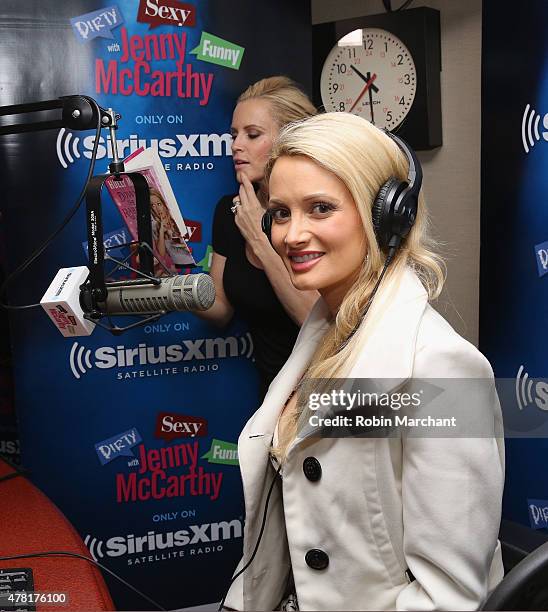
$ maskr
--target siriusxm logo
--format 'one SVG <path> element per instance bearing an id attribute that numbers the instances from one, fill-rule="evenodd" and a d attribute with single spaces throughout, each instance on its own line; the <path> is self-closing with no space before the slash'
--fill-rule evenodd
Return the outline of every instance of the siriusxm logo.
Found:
<path id="1" fill-rule="evenodd" d="M 522 118 L 521 132 L 523 148 L 527 154 L 533 148 L 537 141 L 541 141 L 541 135 L 539 131 L 539 124 L 542 117 L 527 103 Z M 543 127 L 548 130 L 548 112 L 542 118 Z M 548 141 L 548 131 L 543 131 L 542 134 L 543 141 Z"/>
<path id="2" fill-rule="evenodd" d="M 533 381 L 525 370 L 522 364 L 517 372 L 515 387 L 516 397 L 519 409 L 522 410 L 533 403 L 540 409 L 544 411 L 548 411 L 548 382 L 541 380 Z"/>
<path id="3" fill-rule="evenodd" d="M 249 332 L 243 336 L 238 337 L 234 336 L 202 339 L 185 340 L 180 344 L 174 344 L 166 346 L 152 346 L 142 343 L 135 347 L 128 348 L 123 345 L 98 347 L 94 352 L 75 341 L 72 346 L 69 357 L 70 368 L 75 378 L 80 379 L 82 375 L 94 367 L 102 370 L 109 369 L 164 364 L 172 364 L 194 360 L 205 360 L 244 356 L 250 358 L 253 352 L 253 342 Z"/>
<path id="4" fill-rule="evenodd" d="M 120 557 L 126 555 L 151 552 L 159 550 L 164 551 L 172 548 L 212 543 L 242 537 L 243 526 L 241 520 L 235 519 L 229 522 L 225 521 L 214 523 L 198 525 L 192 525 L 180 530 L 164 533 L 158 533 L 152 530 L 141 536 L 136 536 L 132 534 L 111 537 L 107 541 L 99 540 L 90 535 L 86 535 L 84 541 L 95 561 L 105 557 Z"/>
<path id="5" fill-rule="evenodd" d="M 141 147 L 152 147 L 157 149 L 159 156 L 163 158 L 189 158 L 231 156 L 232 136 L 228 133 L 222 134 L 177 134 L 173 138 L 153 139 L 144 139 L 132 134 L 129 138 L 117 140 L 117 147 L 118 157 L 122 159 L 131 154 Z M 57 156 L 64 169 L 83 156 L 90 160 L 96 136 L 92 135 L 82 138 L 76 135 L 62 127 L 58 134 L 56 145 Z M 97 152 L 97 159 L 102 159 L 107 156 L 113 158 L 111 138 L 107 137 L 100 137 Z"/>

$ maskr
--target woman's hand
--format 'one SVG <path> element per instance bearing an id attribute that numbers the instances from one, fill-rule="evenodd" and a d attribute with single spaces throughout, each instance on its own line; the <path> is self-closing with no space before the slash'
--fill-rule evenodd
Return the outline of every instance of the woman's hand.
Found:
<path id="1" fill-rule="evenodd" d="M 241 181 L 238 198 L 240 203 L 237 207 L 235 213 L 235 221 L 238 228 L 243 237 L 250 246 L 255 250 L 255 246 L 257 242 L 263 242 L 266 238 L 261 227 L 261 220 L 265 211 L 261 205 L 255 193 L 254 187 L 245 174 L 243 172 L 238 174 Z"/>
<path id="2" fill-rule="evenodd" d="M 262 230 L 261 221 L 264 211 L 256 195 L 252 184 L 243 172 L 239 176 L 241 183 L 239 193 L 240 204 L 236 206 L 234 214 L 237 227 L 255 255 L 260 261 L 266 275 L 272 287 L 284 309 L 297 325 L 301 325 L 319 296 L 318 291 L 300 291 L 293 286 L 288 273 L 282 260 L 274 250 L 267 237 Z"/>

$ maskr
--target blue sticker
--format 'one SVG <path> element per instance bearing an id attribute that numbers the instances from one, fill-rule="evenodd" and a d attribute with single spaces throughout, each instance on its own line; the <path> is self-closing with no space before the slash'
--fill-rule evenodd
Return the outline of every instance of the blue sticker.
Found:
<path id="1" fill-rule="evenodd" d="M 548 241 L 535 246 L 535 254 L 537 262 L 538 273 L 539 277 L 540 277 L 548 273 Z"/>
<path id="2" fill-rule="evenodd" d="M 532 528 L 535 529 L 548 528 L 548 500 L 527 499 L 530 523 Z"/>
<path id="3" fill-rule="evenodd" d="M 100 9 L 71 19 L 70 21 L 77 38 L 82 44 L 97 37 L 102 37 L 110 39 L 115 38 L 111 30 L 121 25 L 124 21 L 123 17 L 118 7 L 114 5 L 104 9 Z"/>
<path id="4" fill-rule="evenodd" d="M 95 448 L 100 461 L 102 465 L 106 464 L 120 456 L 133 457 L 134 453 L 131 449 L 136 445 L 143 441 L 136 427 L 95 444 Z"/>

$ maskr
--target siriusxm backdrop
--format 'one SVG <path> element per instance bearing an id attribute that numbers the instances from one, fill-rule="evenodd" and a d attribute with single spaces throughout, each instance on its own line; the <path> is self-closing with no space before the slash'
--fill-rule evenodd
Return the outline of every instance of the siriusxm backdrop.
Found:
<path id="1" fill-rule="evenodd" d="M 523 416 L 539 418 L 547 408 L 544 381 L 531 382 L 532 378 L 548 378 L 544 338 L 548 331 L 548 208 L 546 200 L 548 189 L 548 41 L 546 35 L 548 4 L 543 0 L 527 1 L 527 10 L 516 9 L 516 4 L 509 1 L 485 0 L 483 4 L 482 171 L 482 217 L 480 347 L 489 359 L 498 377 L 514 378 L 524 400 L 520 405 Z M 510 439 L 506 441 L 507 471 L 503 517 L 537 529 L 548 527 L 548 473 L 544 468 L 548 451 L 548 439 Z"/>
<path id="2" fill-rule="evenodd" d="M 191 315 L 168 315 L 157 324 L 116 337 L 98 328 L 89 338 L 64 339 L 41 309 L 13 314 L 11 318 L 16 394 L 23 462 L 35 483 L 57 504 L 78 529 L 94 557 L 169 609 L 219 601 L 241 552 L 243 507 L 235 443 L 243 424 L 258 405 L 251 339 L 241 321 L 219 331 Z M 223 2 L 160 0 L 6 0 L 0 9 L 0 105 L 51 99 L 73 93 L 89 95 L 122 115 L 118 137 L 125 156 L 140 144 L 158 146 L 184 217 L 194 229 L 191 245 L 199 271 L 209 271 L 212 216 L 218 198 L 235 190 L 230 151 L 229 125 L 235 97 L 247 84 L 270 74 L 288 74 L 310 90 L 311 66 L 310 4 L 306 2 L 256 0 Z M 8 271 L 14 268 L 60 223 L 81 190 L 93 143 L 92 132 L 73 133 L 64 130 L 5 137 L 0 141 L 3 223 Z M 59 268 L 86 264 L 83 242 L 87 239 L 83 209 L 9 293 L 12 303 L 38 302 Z M 150 609 L 150 605 L 112 581 L 108 581 L 118 608 Z M 203 52 L 205 40 L 222 48 L 242 48 L 238 62 L 215 63 Z M 125 224 L 114 206 L 104 206 L 105 233 L 120 234 Z M 101 146 L 95 173 L 105 172 L 109 159 Z"/>

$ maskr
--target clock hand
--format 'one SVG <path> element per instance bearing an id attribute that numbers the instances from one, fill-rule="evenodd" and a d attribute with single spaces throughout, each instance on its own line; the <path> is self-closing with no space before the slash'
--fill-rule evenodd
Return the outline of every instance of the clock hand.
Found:
<path id="1" fill-rule="evenodd" d="M 377 75 L 373 74 L 369 80 L 367 82 L 365 86 L 362 90 L 352 106 L 349 112 L 352 112 L 355 107 L 360 100 L 369 88 L 373 85 L 373 81 L 375 80 Z"/>
<path id="2" fill-rule="evenodd" d="M 352 65 L 350 65 L 351 69 L 353 69 L 356 74 L 364 81 L 366 82 L 368 81 L 370 77 L 369 76 L 367 77 L 362 74 L 359 70 Z M 378 89 L 375 85 L 371 85 L 372 89 L 377 93 L 378 93 Z M 367 73 L 368 75 L 371 73 Z"/>
<path id="3" fill-rule="evenodd" d="M 368 92 L 369 96 L 370 108 L 371 118 L 371 122 L 374 126 L 375 122 L 374 119 L 373 100 L 373 96 L 372 87 L 369 87 Z M 367 75 L 369 76 L 370 74 L 368 71 Z"/>

